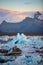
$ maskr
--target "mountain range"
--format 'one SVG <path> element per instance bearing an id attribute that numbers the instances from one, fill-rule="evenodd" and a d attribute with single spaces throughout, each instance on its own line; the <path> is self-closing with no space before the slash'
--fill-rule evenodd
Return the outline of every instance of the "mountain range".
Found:
<path id="1" fill-rule="evenodd" d="M 43 33 L 43 20 L 38 19 L 38 20 L 34 18 L 26 17 L 26 18 L 21 21 L 22 22 L 16 23 L 11 23 L 7 22 L 4 20 L 0 25 L 0 33 L 3 32 L 11 33 L 15 32 L 13 33 L 22 32 L 35 33 Z"/>

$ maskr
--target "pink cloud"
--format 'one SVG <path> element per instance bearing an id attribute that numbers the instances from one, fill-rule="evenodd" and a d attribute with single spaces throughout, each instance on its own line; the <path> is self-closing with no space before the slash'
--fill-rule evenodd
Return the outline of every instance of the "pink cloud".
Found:
<path id="1" fill-rule="evenodd" d="M 0 9 L 0 12 L 7 12 L 9 14 L 6 14 L 6 15 L 2 17 L 1 15 L 0 18 L 1 23 L 4 19 L 5 20 L 8 22 L 19 22 L 25 18 L 26 17 L 33 17 L 35 12 L 27 12 L 15 11 L 3 9 Z M 43 15 L 41 15 L 40 17 L 41 19 Z"/>

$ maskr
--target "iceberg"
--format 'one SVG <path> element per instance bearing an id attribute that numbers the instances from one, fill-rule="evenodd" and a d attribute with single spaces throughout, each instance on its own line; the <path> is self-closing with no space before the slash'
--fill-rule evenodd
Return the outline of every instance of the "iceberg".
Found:
<path id="1" fill-rule="evenodd" d="M 20 44 L 25 43 L 25 40 L 26 36 L 22 34 L 20 36 L 19 32 L 13 39 L 13 40 L 10 41 L 5 44 L 1 44 L 0 49 L 4 49 L 9 50 L 14 47 L 15 43 Z"/>
<path id="2" fill-rule="evenodd" d="M 18 32 L 17 36 L 12 40 L 15 41 L 15 44 L 22 44 L 26 42 L 27 42 L 27 38 L 22 32 L 21 36 Z"/>
<path id="3" fill-rule="evenodd" d="M 38 45 L 39 44 L 39 40 L 34 40 L 34 43 L 31 39 L 27 39 L 27 36 L 22 33 L 21 36 L 18 32 L 17 35 L 13 38 L 14 39 L 10 41 L 5 44 L 2 44 L 1 47 L 3 49 L 9 50 L 13 48 L 16 44 L 25 44 L 26 46 L 26 44 L 30 45 L 34 44 L 32 45 Z"/>
<path id="4" fill-rule="evenodd" d="M 21 36 L 21 37 L 26 39 L 28 37 L 22 33 Z"/>
<path id="5" fill-rule="evenodd" d="M 40 55 L 34 55 L 34 54 L 30 57 L 32 57 L 33 64 L 37 64 L 36 65 L 40 63 L 42 59 Z"/>
<path id="6" fill-rule="evenodd" d="M 18 32 L 17 35 L 13 38 L 13 42 L 16 42 L 20 40 L 21 38 L 20 34 Z"/>
<path id="7" fill-rule="evenodd" d="M 13 39 L 4 44 L 0 44 L 0 49 L 3 49 L 8 50 L 8 54 L 12 53 L 13 49 L 13 47 L 17 46 L 18 48 L 22 50 L 22 52 L 21 56 L 17 56 L 16 59 L 13 55 L 12 57 L 10 56 L 5 57 L 7 56 L 2 56 L 4 55 L 0 53 L 0 61 L 3 60 L 9 61 L 7 63 L 3 63 L 3 65 L 43 65 L 39 63 L 41 63 L 41 60 L 43 60 L 40 54 L 35 52 L 37 50 L 42 50 L 43 48 L 43 40 L 41 40 L 41 36 L 39 39 L 38 36 L 29 36 L 29 38 L 25 35 L 22 33 L 23 34 L 18 33 L 16 36 L 12 36 L 11 39 Z M 0 65 L 2 65 L 1 63 Z M 10 36 L 9 35 L 9 37 L 10 37 Z M 3 38 L 4 38 L 4 37 L 3 36 Z M 41 47 L 42 47 L 42 48 L 41 49 Z M 41 52 L 41 54 L 42 54 L 42 53 Z M 11 61 L 12 61 L 12 62 L 11 63 Z"/>
<path id="8" fill-rule="evenodd" d="M 32 65 L 30 64 L 36 65 L 40 63 L 41 61 L 41 57 L 38 55 L 33 55 L 35 54 L 32 55 L 29 57 L 28 58 L 24 55 L 18 57 L 15 61 L 16 61 L 18 65 Z"/>
<path id="9" fill-rule="evenodd" d="M 27 65 L 26 59 L 25 55 L 21 55 L 23 56 L 19 56 L 15 61 L 16 61 L 18 65 Z"/>
<path id="10" fill-rule="evenodd" d="M 10 36 L 2 36 L 1 38 L 0 36 L 0 40 L 4 41 L 8 41 L 9 37 Z"/>

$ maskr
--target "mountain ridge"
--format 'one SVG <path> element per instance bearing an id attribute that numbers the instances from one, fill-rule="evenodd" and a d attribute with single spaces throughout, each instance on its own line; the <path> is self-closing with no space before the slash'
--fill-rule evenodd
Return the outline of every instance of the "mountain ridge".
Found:
<path id="1" fill-rule="evenodd" d="M 9 23 L 5 21 L 3 21 L 0 25 L 0 31 L 3 32 L 10 32 L 8 33 L 12 32 L 10 33 L 14 32 L 16 33 L 19 32 L 24 32 L 35 33 L 40 32 L 38 33 L 43 33 L 43 28 L 42 24 L 39 24 L 42 22 L 43 22 L 43 20 L 41 21 L 42 20 L 35 20 L 34 18 L 26 17 L 26 18 L 21 21 L 22 22 L 16 23 Z M 41 22 L 39 22 L 39 21 L 40 21 Z"/>

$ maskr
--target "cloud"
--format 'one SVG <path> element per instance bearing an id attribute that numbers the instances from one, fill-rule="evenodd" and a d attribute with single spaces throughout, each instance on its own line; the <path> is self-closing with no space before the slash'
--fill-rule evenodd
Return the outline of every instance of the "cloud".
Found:
<path id="1" fill-rule="evenodd" d="M 29 5 L 33 3 L 29 0 L 25 0 L 24 3 L 25 5 Z"/>
<path id="2" fill-rule="evenodd" d="M 35 20 L 36 19 L 39 19 L 39 17 L 41 14 L 38 10 L 34 15 Z"/>
<path id="3" fill-rule="evenodd" d="M 5 20 L 9 22 L 18 22 L 25 18 L 25 15 L 21 13 L 23 12 L 17 11 L 13 11 L 2 9 L 0 9 L 0 21 L 3 22 L 1 21 Z"/>
<path id="4" fill-rule="evenodd" d="M 25 17 L 33 17 L 34 16 L 34 12 L 26 12 L 14 11 L 2 9 L 0 9 L 0 12 L 2 12 L 0 15 L 0 22 L 1 24 L 3 20 L 6 20 L 8 22 L 14 22 L 14 23 L 22 21 Z M 41 16 L 40 19 L 42 16 L 41 14 Z M 4 12 L 4 16 L 3 14 Z M 6 14 L 5 15 L 5 13 L 6 13 Z"/>
<path id="5" fill-rule="evenodd" d="M 3 19 L 0 15 L 0 25 L 2 23 Z"/>
<path id="6" fill-rule="evenodd" d="M 42 14 L 38 17 L 41 19 L 43 19 L 43 12 L 40 13 Z"/>
<path id="7" fill-rule="evenodd" d="M 6 21 L 11 22 L 18 22 L 24 19 L 25 17 L 25 15 L 20 14 L 22 13 L 16 12 L 12 12 L 8 14 L 5 18 Z"/>
<path id="8" fill-rule="evenodd" d="M 30 3 L 32 2 L 26 2 L 23 4 L 28 5 L 32 4 Z"/>

